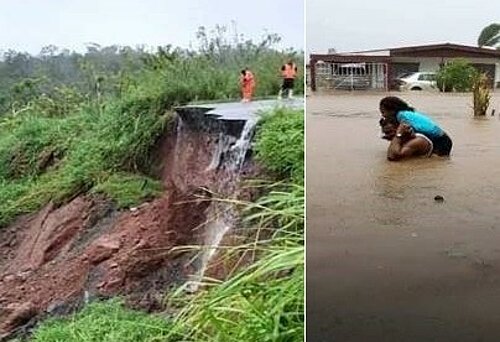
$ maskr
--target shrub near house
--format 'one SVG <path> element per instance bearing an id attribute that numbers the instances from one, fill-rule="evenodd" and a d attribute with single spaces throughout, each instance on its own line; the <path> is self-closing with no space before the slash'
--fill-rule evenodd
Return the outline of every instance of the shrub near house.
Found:
<path id="1" fill-rule="evenodd" d="M 448 92 L 453 91 L 462 92 L 471 91 L 474 79 L 478 72 L 467 60 L 463 59 L 456 59 L 441 68 L 437 75 L 437 84 L 439 89 L 444 92 Z"/>

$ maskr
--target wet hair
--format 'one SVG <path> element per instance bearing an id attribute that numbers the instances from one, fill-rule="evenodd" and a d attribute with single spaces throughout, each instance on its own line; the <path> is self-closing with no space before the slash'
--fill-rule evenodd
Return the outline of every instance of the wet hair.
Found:
<path id="1" fill-rule="evenodd" d="M 397 97 L 393 96 L 389 96 L 384 98 L 380 101 L 380 107 L 384 108 L 384 109 L 393 113 L 396 114 L 400 111 L 413 111 L 415 110 L 404 101 Z"/>
<path id="2" fill-rule="evenodd" d="M 383 135 L 382 138 L 387 140 L 391 140 L 391 138 L 387 135 L 389 134 L 393 135 L 399 125 L 396 119 L 397 118 L 388 117 L 390 118 L 381 118 L 379 121 L 380 128 Z"/>
<path id="3" fill-rule="evenodd" d="M 382 128 L 386 126 L 387 125 L 391 124 L 392 125 L 397 126 L 399 125 L 398 121 L 394 118 L 390 118 L 391 117 L 387 118 L 382 118 L 379 120 L 379 124 Z"/>

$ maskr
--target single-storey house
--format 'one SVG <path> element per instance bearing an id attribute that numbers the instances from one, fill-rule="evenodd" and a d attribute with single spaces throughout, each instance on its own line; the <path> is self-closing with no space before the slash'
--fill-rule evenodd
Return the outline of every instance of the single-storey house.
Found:
<path id="1" fill-rule="evenodd" d="M 415 46 L 332 54 L 311 54 L 308 69 L 309 74 L 307 79 L 312 90 L 323 89 L 391 89 L 395 79 L 403 74 L 413 72 L 436 72 L 446 63 L 457 58 L 465 58 L 475 67 L 488 75 L 492 86 L 500 88 L 500 49 L 469 46 L 448 43 L 438 44 Z"/>

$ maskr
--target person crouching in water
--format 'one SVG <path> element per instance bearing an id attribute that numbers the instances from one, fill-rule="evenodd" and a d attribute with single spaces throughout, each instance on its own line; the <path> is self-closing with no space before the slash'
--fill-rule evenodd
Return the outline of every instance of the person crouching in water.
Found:
<path id="1" fill-rule="evenodd" d="M 252 72 L 247 68 L 245 68 L 245 69 L 241 71 L 240 79 L 240 83 L 242 98 L 242 102 L 249 102 L 252 100 L 252 96 L 255 88 L 255 80 Z"/>
<path id="2" fill-rule="evenodd" d="M 399 124 L 394 120 L 382 118 L 379 122 L 383 134 L 382 138 L 391 141 L 387 151 L 387 159 L 390 161 L 398 161 L 402 159 L 419 156 L 430 157 L 433 152 L 433 144 L 431 140 L 423 134 L 415 133 L 409 125 L 403 123 Z"/>
<path id="3" fill-rule="evenodd" d="M 281 100 L 284 92 L 288 92 L 288 98 L 290 99 L 293 97 L 294 81 L 296 77 L 297 73 L 297 67 L 293 61 L 289 61 L 289 62 L 282 66 L 281 70 L 283 81 L 282 86 L 279 91 L 278 99 Z"/>
<path id="4" fill-rule="evenodd" d="M 421 134 L 430 139 L 433 145 L 432 153 L 433 153 L 439 156 L 449 156 L 453 145 L 451 139 L 442 128 L 429 117 L 421 112 L 418 112 L 398 97 L 391 96 L 383 98 L 380 102 L 379 109 L 383 117 L 383 118 L 395 121 L 398 125 L 405 124 L 410 127 L 411 127 L 414 132 Z"/>

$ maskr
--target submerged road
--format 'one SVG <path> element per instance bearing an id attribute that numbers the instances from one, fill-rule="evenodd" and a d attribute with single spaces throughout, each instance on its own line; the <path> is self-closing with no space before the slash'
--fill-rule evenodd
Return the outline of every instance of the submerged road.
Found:
<path id="1" fill-rule="evenodd" d="M 352 95 L 311 96 L 307 101 L 307 325 L 307 340 L 317 342 L 389 342 L 500 341 L 500 121 L 498 117 L 472 119 L 471 95 L 399 94 L 418 109 L 430 114 L 453 137 L 454 145 L 451 159 L 432 158 L 393 163 L 386 161 L 387 142 L 379 138 L 378 102 L 385 94 L 371 95 Z M 491 106 L 500 109 L 500 94 L 495 93 Z M 444 202 L 434 202 L 435 195 L 443 195 Z"/>

